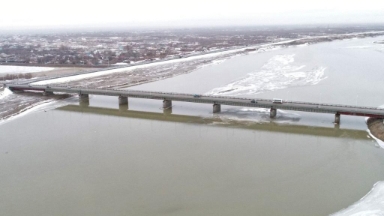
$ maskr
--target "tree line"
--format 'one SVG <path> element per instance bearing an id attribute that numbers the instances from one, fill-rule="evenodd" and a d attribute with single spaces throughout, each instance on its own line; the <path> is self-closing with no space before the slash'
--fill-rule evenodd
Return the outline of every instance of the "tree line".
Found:
<path id="1" fill-rule="evenodd" d="M 4 80 L 8 80 L 21 79 L 30 79 L 32 78 L 32 74 L 30 73 L 21 73 L 17 74 L 7 74 L 1 78 Z"/>

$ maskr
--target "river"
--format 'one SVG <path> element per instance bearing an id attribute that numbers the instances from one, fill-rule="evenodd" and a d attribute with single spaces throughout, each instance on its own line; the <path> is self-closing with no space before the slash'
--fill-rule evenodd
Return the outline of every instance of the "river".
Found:
<path id="1" fill-rule="evenodd" d="M 276 119 L 269 120 L 269 110 L 224 106 L 221 114 L 212 114 L 212 105 L 206 105 L 174 102 L 171 110 L 161 110 L 162 102 L 154 100 L 130 99 L 128 107 L 118 107 L 116 97 L 92 96 L 89 105 L 79 105 L 75 97 L 67 99 L 54 110 L 48 106 L 0 125 L 0 191 L 1 195 L 0 210 L 4 215 L 296 215 L 329 215 L 348 207 L 366 195 L 376 183 L 384 180 L 384 152 L 368 134 L 364 117 L 342 116 L 340 127 L 333 124 L 334 115 L 279 111 Z M 263 98 L 280 98 L 288 100 L 357 105 L 378 107 L 383 104 L 382 92 L 384 45 L 372 43 L 384 37 L 356 39 L 284 48 L 235 56 L 219 63 L 206 66 L 191 73 L 130 88 L 132 89 Z M 364 212 L 367 205 L 363 202 L 358 205 Z"/>

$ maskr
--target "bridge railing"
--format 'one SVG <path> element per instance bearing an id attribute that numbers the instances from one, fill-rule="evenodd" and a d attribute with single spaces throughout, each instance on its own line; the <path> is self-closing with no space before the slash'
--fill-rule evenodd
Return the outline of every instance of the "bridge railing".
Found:
<path id="1" fill-rule="evenodd" d="M 77 86 L 57 85 L 28 85 L 31 87 L 39 87 L 46 88 L 48 87 L 53 88 L 57 87 L 58 88 L 64 88 L 77 89 L 80 91 L 83 89 L 99 91 L 97 90 L 108 90 L 117 92 L 128 93 L 139 93 L 152 94 L 150 93 L 159 94 L 163 94 L 164 96 L 168 95 L 194 97 L 196 94 L 179 93 L 171 92 L 157 92 L 153 91 L 133 90 L 127 90 L 111 88 L 90 88 L 87 86 Z M 380 108 L 363 106 L 355 106 L 338 104 L 320 103 L 297 101 L 284 100 L 282 104 L 290 104 L 295 105 L 302 104 L 307 105 L 318 106 L 319 109 L 322 106 L 334 107 L 345 108 L 361 109 L 378 110 L 383 110 L 384 108 Z M 255 98 L 235 97 L 224 96 L 210 95 L 206 95 L 198 94 L 201 97 L 206 97 L 213 100 L 216 99 L 224 99 L 229 100 L 227 99 L 240 100 L 251 100 L 253 99 L 257 101 L 272 102 L 272 100 Z M 275 104 L 278 105 L 280 104 Z"/>

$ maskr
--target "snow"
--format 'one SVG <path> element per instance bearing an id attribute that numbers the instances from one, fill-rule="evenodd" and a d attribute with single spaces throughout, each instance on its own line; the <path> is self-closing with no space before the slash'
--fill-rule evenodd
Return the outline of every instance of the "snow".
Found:
<path id="1" fill-rule="evenodd" d="M 53 100 L 45 101 L 44 101 L 40 103 L 34 104 L 30 106 L 25 108 L 19 112 L 9 118 L 2 120 L 0 120 L 0 125 L 24 116 L 31 113 L 38 111 L 42 111 L 45 108 L 47 108 L 56 102 L 57 102 L 56 100 L 52 99 Z"/>
<path id="2" fill-rule="evenodd" d="M 368 134 L 375 140 L 378 146 L 379 147 L 384 149 L 384 142 L 379 139 L 373 135 L 369 129 L 367 129 Z M 369 117 L 366 117 L 365 120 L 366 124 L 368 121 Z M 384 108 L 384 105 L 382 105 L 377 108 Z"/>
<path id="3" fill-rule="evenodd" d="M 367 131 L 372 138 L 375 139 L 375 140 L 377 143 L 379 147 L 384 149 L 384 142 L 374 136 L 368 128 Z"/>
<path id="4" fill-rule="evenodd" d="M 128 63 L 124 63 L 120 62 L 120 63 L 113 64 L 116 65 L 120 66 L 129 65 Z"/>
<path id="5" fill-rule="evenodd" d="M 294 64 L 295 62 L 295 54 L 289 55 L 277 55 L 271 58 L 266 64 L 262 66 L 260 70 L 247 74 L 246 76 L 239 79 L 224 86 L 213 89 L 205 94 L 210 95 L 216 95 L 237 96 L 252 95 L 264 92 L 287 88 L 292 86 L 315 85 L 327 78 L 324 74 L 326 67 L 321 67 L 305 70 L 306 66 Z"/>
<path id="6" fill-rule="evenodd" d="M 55 109 L 78 101 L 78 97 L 70 97 L 63 100 L 50 99 L 36 103 L 31 103 L 31 105 L 25 108 L 14 114 L 8 118 L 4 119 L 0 119 L 0 125 L 4 124 L 22 117 L 32 113 L 40 112 L 44 112 L 46 111 Z"/>
<path id="7" fill-rule="evenodd" d="M 109 70 L 92 73 L 85 74 L 68 77 L 59 78 L 55 79 L 42 81 L 34 83 L 33 84 L 39 85 L 43 85 L 55 83 L 63 83 L 71 81 L 78 80 L 95 77 L 105 75 L 122 72 L 125 72 L 130 71 L 136 69 L 148 68 L 149 67 L 158 66 L 166 64 L 177 63 L 189 61 L 206 58 L 210 58 L 222 55 L 234 53 L 241 51 L 242 51 L 246 48 L 240 48 L 242 49 L 237 49 L 220 52 L 193 56 L 176 59 L 169 60 L 160 62 L 155 62 L 141 65 L 137 65 Z"/>
<path id="8" fill-rule="evenodd" d="M 237 124 L 248 125 L 258 123 L 265 123 L 270 122 L 270 110 L 266 108 L 230 108 L 223 111 L 217 117 L 222 121 L 218 122 L 214 122 L 213 124 L 232 124 L 234 121 Z M 300 115 L 295 113 L 283 111 L 281 110 L 277 110 L 277 115 L 274 122 L 278 124 L 290 124 L 294 122 L 299 121 L 301 117 Z"/>
<path id="9" fill-rule="evenodd" d="M 47 67 L 39 67 L 15 66 L 1 65 L 0 68 L 0 74 L 5 74 L 30 73 L 42 72 L 49 71 L 53 70 L 55 68 Z"/>
<path id="10" fill-rule="evenodd" d="M 7 97 L 13 93 L 12 91 L 11 91 L 7 88 L 6 87 L 2 93 L 0 93 L 0 100 L 1 100 Z"/>
<path id="11" fill-rule="evenodd" d="M 122 72 L 127 72 L 132 70 L 162 65 L 166 64 L 177 63 L 196 60 L 199 59 L 218 57 L 223 55 L 232 54 L 243 51 L 247 49 L 260 49 L 255 52 L 268 51 L 279 49 L 282 47 L 275 47 L 275 45 L 279 45 L 290 42 L 295 40 L 290 40 L 288 41 L 279 42 L 273 43 L 269 43 L 261 45 L 257 45 L 253 46 L 238 48 L 228 50 L 209 53 L 201 53 L 191 56 L 186 55 L 182 58 L 168 60 L 159 62 L 155 62 L 141 65 L 133 65 L 141 62 L 136 62 L 131 64 L 132 66 L 115 69 L 85 74 L 67 77 L 60 78 L 49 80 L 41 81 L 32 84 L 41 85 L 51 84 L 58 83 L 63 83 L 78 80 L 95 77 L 105 75 Z M 222 63 L 223 60 L 219 60 L 212 63 L 217 64 Z"/>
<path id="12" fill-rule="evenodd" d="M 368 49 L 373 48 L 376 46 L 368 45 L 364 45 L 360 46 L 352 46 L 344 47 L 347 49 Z"/>
<path id="13" fill-rule="evenodd" d="M 381 182 L 377 182 L 373 187 L 370 192 L 357 202 L 349 207 L 331 215 L 332 216 L 383 216 L 384 214 L 384 183 L 382 180 Z"/>
<path id="14" fill-rule="evenodd" d="M 192 55 L 187 55 L 182 58 L 150 63 L 141 65 L 133 65 L 133 66 L 103 71 L 98 72 L 79 75 L 68 77 L 59 78 L 55 79 L 42 81 L 34 83 L 32 84 L 43 85 L 55 83 L 63 83 L 71 81 L 84 79 L 89 78 L 121 72 L 125 72 L 137 69 L 150 67 L 172 63 L 176 63 L 190 61 L 198 59 L 209 58 L 215 57 L 228 54 L 232 54 L 243 51 L 247 49 L 259 49 L 254 52 L 268 51 L 276 49 L 280 49 L 279 45 L 283 45 L 295 41 L 299 41 L 302 39 L 292 39 L 294 40 L 289 40 L 269 43 L 258 45 L 246 47 L 236 48 L 228 50 L 223 51 L 219 50 L 217 52 L 205 53 L 201 53 L 191 56 Z M 343 35 L 355 35 L 357 36 L 362 34 L 371 33 L 384 33 L 384 31 L 375 31 L 371 32 L 364 32 L 345 34 Z M 318 75 L 322 75 L 325 69 L 326 68 L 319 68 L 315 73 Z M 329 37 L 335 35 L 328 35 L 324 36 L 318 36 L 305 38 L 303 39 L 314 38 L 324 38 Z M 323 77 L 317 77 L 321 81 Z M 315 81 L 318 82 L 319 80 Z"/>

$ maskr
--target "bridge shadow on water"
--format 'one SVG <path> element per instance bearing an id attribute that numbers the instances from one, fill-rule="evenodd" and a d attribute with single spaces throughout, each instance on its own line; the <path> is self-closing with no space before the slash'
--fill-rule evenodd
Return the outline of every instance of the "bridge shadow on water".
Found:
<path id="1" fill-rule="evenodd" d="M 279 124 L 271 122 L 247 122 L 245 125 L 244 121 L 235 121 L 225 122 L 220 118 L 214 116 L 210 117 L 190 116 L 186 115 L 172 114 L 172 109 L 165 109 L 162 113 L 158 112 L 148 112 L 132 110 L 128 110 L 128 106 L 120 106 L 119 109 L 106 108 L 102 107 L 92 107 L 85 103 L 86 104 L 74 105 L 67 105 L 56 109 L 58 110 L 72 112 L 87 113 L 92 114 L 140 119 L 153 120 L 168 122 L 190 123 L 195 124 L 202 124 L 207 125 L 214 124 L 219 127 L 226 127 L 239 128 L 258 131 L 269 131 L 269 132 L 298 134 L 315 136 L 334 137 L 354 139 L 367 139 L 367 132 L 363 130 L 342 129 L 337 126 L 334 128 L 330 128 L 324 127 L 287 124 Z"/>

